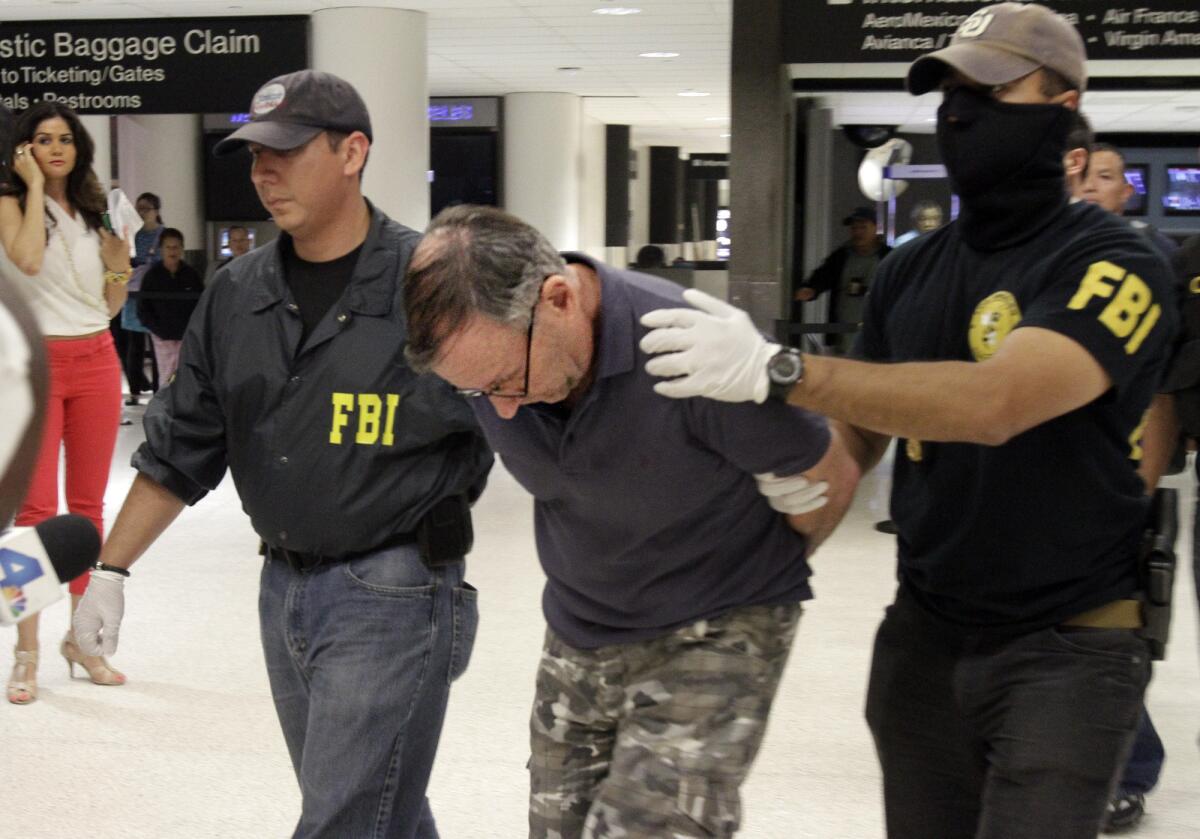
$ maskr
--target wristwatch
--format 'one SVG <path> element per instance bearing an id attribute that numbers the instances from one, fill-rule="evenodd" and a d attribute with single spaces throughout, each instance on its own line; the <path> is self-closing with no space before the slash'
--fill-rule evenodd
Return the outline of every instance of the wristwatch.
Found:
<path id="1" fill-rule="evenodd" d="M 785 401 L 793 386 L 802 380 L 804 372 L 804 364 L 801 352 L 797 349 L 789 347 L 784 347 L 767 361 L 767 371 L 769 383 L 768 397 Z"/>

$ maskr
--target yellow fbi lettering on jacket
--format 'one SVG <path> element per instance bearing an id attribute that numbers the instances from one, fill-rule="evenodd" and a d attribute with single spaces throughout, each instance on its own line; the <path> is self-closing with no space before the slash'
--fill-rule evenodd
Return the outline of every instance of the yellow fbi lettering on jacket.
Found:
<path id="1" fill-rule="evenodd" d="M 1149 286 L 1137 275 L 1109 261 L 1102 261 L 1091 264 L 1077 291 L 1068 304 L 1070 310 L 1083 310 L 1096 298 L 1109 299 L 1097 318 L 1103 324 L 1119 339 L 1126 339 L 1125 352 L 1130 355 L 1136 353 L 1161 316 L 1162 308 L 1154 299 Z"/>
<path id="2" fill-rule="evenodd" d="M 334 445 L 342 445 L 345 439 L 353 431 L 353 443 L 359 445 L 380 445 L 389 446 L 394 445 L 394 428 L 395 414 L 400 398 L 398 394 L 351 393 L 333 392 L 331 396 L 332 414 L 329 442 Z M 352 428 L 351 423 L 352 418 L 356 421 Z"/>

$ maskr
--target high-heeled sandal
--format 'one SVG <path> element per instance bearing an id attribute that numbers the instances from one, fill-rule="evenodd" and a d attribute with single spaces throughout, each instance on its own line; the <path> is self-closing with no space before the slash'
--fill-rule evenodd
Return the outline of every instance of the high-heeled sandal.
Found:
<path id="1" fill-rule="evenodd" d="M 111 666 L 103 656 L 88 656 L 83 654 L 72 636 L 69 632 L 63 639 L 60 649 L 61 654 L 68 664 L 70 676 L 74 679 L 74 666 L 77 664 L 84 668 L 92 682 L 97 685 L 114 686 L 123 685 L 126 681 L 125 675 Z"/>
<path id="2" fill-rule="evenodd" d="M 24 705 L 33 702 L 37 697 L 37 687 L 36 672 L 38 661 L 38 651 L 23 651 L 16 648 L 14 666 L 6 690 L 7 700 L 13 704 Z"/>

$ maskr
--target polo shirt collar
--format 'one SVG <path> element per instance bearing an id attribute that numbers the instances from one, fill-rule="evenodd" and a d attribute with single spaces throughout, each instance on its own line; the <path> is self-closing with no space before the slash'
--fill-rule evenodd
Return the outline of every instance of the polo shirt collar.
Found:
<path id="1" fill-rule="evenodd" d="M 625 287 L 614 269 L 586 255 L 576 252 L 565 252 L 561 255 L 569 263 L 579 263 L 595 271 L 601 283 L 601 313 L 598 336 L 595 346 L 597 356 L 596 379 L 608 378 L 630 372 L 634 369 L 636 358 L 634 346 L 634 323 L 636 315 Z"/>

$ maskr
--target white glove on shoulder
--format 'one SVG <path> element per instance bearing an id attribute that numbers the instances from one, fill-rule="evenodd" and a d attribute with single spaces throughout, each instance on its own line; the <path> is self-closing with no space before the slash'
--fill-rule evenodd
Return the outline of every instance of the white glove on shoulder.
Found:
<path id="1" fill-rule="evenodd" d="M 683 291 L 684 300 L 696 308 L 659 309 L 645 314 L 640 323 L 652 330 L 642 338 L 639 347 L 648 354 L 666 353 L 648 361 L 644 368 L 653 376 L 677 378 L 655 384 L 654 390 L 665 397 L 684 398 L 700 396 L 728 402 L 765 401 L 769 391 L 767 363 L 780 349 L 779 345 L 769 342 L 761 335 L 745 312 L 696 289 Z"/>
<path id="2" fill-rule="evenodd" d="M 828 501 L 827 493 L 829 485 L 826 481 L 811 482 L 802 475 L 779 476 L 772 472 L 754 474 L 760 493 L 766 497 L 771 508 L 780 513 L 791 515 L 799 515 L 813 511 L 825 505 Z"/>
<path id="3" fill-rule="evenodd" d="M 93 571 L 87 588 L 74 614 L 72 625 L 77 644 L 85 655 L 101 655 L 110 656 L 116 653 L 124 608 L 124 576 L 111 571 Z"/>

